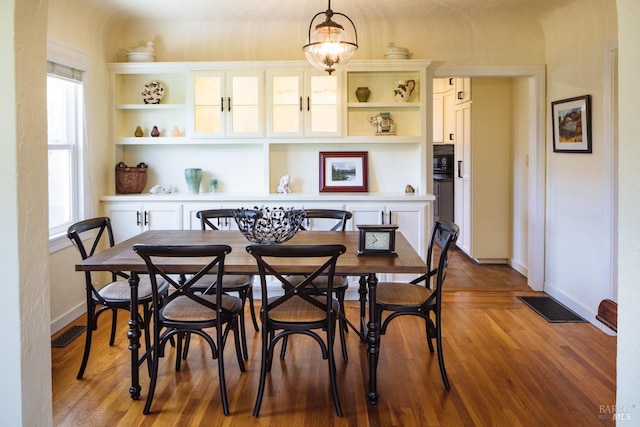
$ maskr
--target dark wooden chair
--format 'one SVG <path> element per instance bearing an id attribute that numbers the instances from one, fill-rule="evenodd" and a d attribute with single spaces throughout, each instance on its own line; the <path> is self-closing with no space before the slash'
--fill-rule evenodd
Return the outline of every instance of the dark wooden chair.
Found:
<path id="1" fill-rule="evenodd" d="M 305 209 L 306 219 L 301 226 L 299 230 L 306 231 L 309 229 L 331 231 L 345 231 L 346 227 L 347 221 L 352 218 L 352 213 L 346 210 L 328 209 Z M 339 320 L 340 327 L 339 332 L 343 359 L 347 362 L 348 356 L 345 333 L 348 329 L 346 319 L 346 312 L 344 308 L 344 303 L 346 292 L 348 288 L 348 277 L 344 276 L 334 276 L 333 290 L 340 305 L 341 316 Z M 322 292 L 326 292 L 326 277 L 320 276 L 312 284 Z M 288 340 L 285 338 L 282 345 L 280 357 L 284 358 L 286 354 L 287 342 Z M 288 278 L 291 282 L 303 280 L 301 276 Z"/>
<path id="2" fill-rule="evenodd" d="M 402 315 L 413 315 L 425 319 L 426 335 L 427 341 L 430 352 L 434 352 L 433 343 L 435 339 L 440 372 L 446 389 L 450 390 L 450 385 L 446 371 L 442 348 L 442 327 L 441 323 L 442 297 L 442 288 L 445 280 L 447 267 L 454 249 L 459 233 L 459 227 L 454 223 L 444 220 L 440 220 L 435 223 L 431 233 L 427 256 L 427 273 L 407 283 L 378 282 L 375 305 L 376 320 L 381 326 L 381 335 L 385 334 L 390 321 Z M 442 246 L 436 267 L 432 269 L 432 261 L 435 257 L 434 244 L 439 240 Z M 392 312 L 382 322 L 382 318 L 385 311 Z"/>
<path id="3" fill-rule="evenodd" d="M 84 352 L 80 368 L 77 375 L 77 379 L 82 379 L 89 359 L 93 331 L 97 329 L 99 316 L 106 311 L 112 311 L 112 320 L 110 340 L 109 345 L 114 345 L 117 323 L 117 310 L 123 310 L 130 311 L 130 292 L 129 275 L 122 272 L 112 272 L 110 282 L 99 288 L 94 285 L 91 272 L 85 271 L 86 306 L 87 326 L 85 337 L 85 343 Z M 78 250 L 83 260 L 99 252 L 99 248 L 110 247 L 114 245 L 114 238 L 110 219 L 106 217 L 98 217 L 78 222 L 70 226 L 67 231 L 67 236 Z M 151 294 L 151 284 L 148 278 L 141 278 L 138 287 L 138 303 L 143 309 L 143 314 L 139 320 L 140 327 L 145 330 L 145 337 L 147 348 L 149 347 L 149 330 L 150 308 L 152 299 Z M 168 284 L 160 284 L 159 290 L 160 294 L 167 294 Z"/>
<path id="4" fill-rule="evenodd" d="M 347 249 L 342 245 L 248 245 L 247 250 L 256 259 L 260 277 L 262 300 L 260 315 L 262 326 L 262 355 L 259 388 L 253 413 L 254 417 L 258 417 L 264 393 L 267 373 L 271 370 L 275 343 L 293 334 L 300 334 L 312 337 L 320 346 L 323 358 L 327 360 L 332 395 L 336 412 L 341 417 L 342 413 L 337 388 L 335 359 L 333 349 L 335 338 L 335 327 L 340 314 L 340 305 L 333 295 L 333 283 L 336 263 L 338 259 Z M 303 281 L 292 283 L 273 265 L 279 262 L 294 266 L 300 263 L 303 258 L 316 258 L 317 266 L 311 275 L 304 271 Z M 269 277 L 273 277 L 282 284 L 284 295 L 272 296 L 268 286 Z M 321 275 L 326 275 L 326 292 L 321 291 L 312 284 Z M 324 331 L 324 340 L 318 331 Z"/>
<path id="5" fill-rule="evenodd" d="M 253 292 L 253 287 L 254 275 L 225 275 L 222 286 L 223 292 L 228 293 L 237 293 L 243 304 L 243 309 L 240 315 L 240 327 L 242 339 L 243 357 L 248 361 L 248 353 L 244 309 L 247 299 L 249 302 L 251 319 L 256 332 L 260 332 L 255 311 Z M 211 230 L 230 229 L 235 222 L 233 214 L 234 209 L 213 209 L 197 211 L 196 216 L 200 220 L 202 230 L 211 229 Z M 204 276 L 199 282 L 194 285 L 194 289 L 199 289 L 203 291 L 214 292 L 214 289 L 210 285 L 216 282 L 215 274 L 209 274 Z M 243 214 L 251 218 L 259 218 L 262 212 L 255 210 L 248 210 L 244 209 Z M 186 358 L 188 349 L 188 341 L 185 347 L 184 359 Z"/>
<path id="6" fill-rule="evenodd" d="M 181 347 L 184 336 L 196 334 L 204 339 L 210 346 L 213 358 L 217 359 L 221 399 L 224 415 L 229 414 L 224 365 L 224 348 L 230 330 L 234 333 L 237 360 L 241 371 L 245 371 L 240 342 L 238 319 L 243 306 L 240 298 L 224 294 L 220 285 L 224 280 L 224 266 L 225 256 L 231 252 L 231 247 L 224 245 L 190 245 L 182 246 L 137 244 L 133 246 L 134 251 L 143 259 L 148 269 L 152 292 L 152 311 L 153 325 L 152 344 L 150 349 L 151 375 L 149 390 L 143 413 L 149 414 L 157 382 L 159 359 L 164 356 L 164 349 L 167 341 L 176 335 L 176 371 L 180 371 Z M 169 258 L 190 258 L 201 257 L 208 260 L 206 265 L 186 280 L 176 279 L 170 271 L 166 271 L 161 260 Z M 216 281 L 213 294 L 192 289 L 193 285 L 212 270 L 216 272 Z M 159 292 L 159 284 L 161 280 L 168 282 L 172 289 L 163 301 Z M 215 328 L 215 339 L 204 330 L 208 328 Z"/>

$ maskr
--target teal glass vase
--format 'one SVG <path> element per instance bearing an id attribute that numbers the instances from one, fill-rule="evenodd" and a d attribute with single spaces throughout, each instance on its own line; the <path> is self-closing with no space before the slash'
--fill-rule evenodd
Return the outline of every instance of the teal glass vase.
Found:
<path id="1" fill-rule="evenodd" d="M 202 170 L 199 168 L 186 168 L 185 171 L 185 179 L 187 184 L 188 192 L 196 194 L 199 193 L 200 185 L 202 177 Z"/>

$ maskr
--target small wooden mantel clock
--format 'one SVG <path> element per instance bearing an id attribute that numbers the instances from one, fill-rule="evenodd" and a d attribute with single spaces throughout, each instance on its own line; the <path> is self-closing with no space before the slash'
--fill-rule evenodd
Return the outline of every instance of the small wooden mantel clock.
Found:
<path id="1" fill-rule="evenodd" d="M 394 224 L 386 225 L 374 224 L 376 225 L 355 225 L 359 230 L 359 248 L 356 255 L 379 255 L 396 256 L 395 247 L 395 233 L 398 226 Z"/>

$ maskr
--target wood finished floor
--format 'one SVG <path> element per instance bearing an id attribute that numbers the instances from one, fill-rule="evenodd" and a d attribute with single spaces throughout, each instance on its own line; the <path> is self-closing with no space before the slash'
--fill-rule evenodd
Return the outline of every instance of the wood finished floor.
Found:
<path id="1" fill-rule="evenodd" d="M 114 347 L 108 347 L 109 320 L 105 318 L 94 338 L 91 357 L 83 381 L 74 379 L 81 359 L 84 337 L 80 337 L 64 348 L 52 348 L 54 426 L 244 426 L 561 426 L 614 426 L 610 413 L 603 413 L 601 407 L 609 408 L 615 404 L 615 381 L 616 339 L 585 323 L 550 324 L 517 299 L 518 295 L 536 294 L 526 286 L 526 279 L 507 266 L 478 266 L 456 253 L 450 264 L 444 299 L 443 323 L 444 354 L 452 387 L 448 393 L 444 388 L 438 368 L 437 357 L 429 353 L 420 319 L 408 317 L 396 319 L 382 339 L 378 376 L 379 401 L 377 405 L 368 405 L 365 391 L 368 375 L 364 346 L 353 332 L 348 334 L 349 362 L 342 361 L 338 345 L 336 349 L 339 389 L 344 417 L 336 417 L 329 390 L 326 363 L 322 360 L 315 342 L 305 336 L 290 339 L 286 360 L 275 362 L 268 382 L 259 419 L 251 416 L 257 388 L 260 364 L 260 336 L 248 328 L 250 358 L 245 374 L 239 372 L 231 344 L 225 352 L 231 416 L 225 417 L 221 410 L 216 363 L 199 340 L 194 338 L 188 359 L 178 374 L 173 369 L 174 354 L 171 349 L 161 363 L 159 379 L 151 414 L 142 415 L 148 380 L 146 369 L 141 369 L 142 397 L 136 402 L 129 398 L 129 368 L 126 314 L 119 317 L 120 334 Z M 359 312 L 357 302 L 347 302 L 349 319 L 356 320 Z"/>

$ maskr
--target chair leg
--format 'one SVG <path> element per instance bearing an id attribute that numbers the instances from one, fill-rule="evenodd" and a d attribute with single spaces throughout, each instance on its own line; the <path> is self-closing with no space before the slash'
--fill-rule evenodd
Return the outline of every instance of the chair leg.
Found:
<path id="1" fill-rule="evenodd" d="M 328 362 L 330 382 L 334 404 L 336 410 L 337 416 L 343 416 L 342 412 L 338 393 L 336 377 L 336 368 L 334 352 L 333 348 L 335 339 L 335 330 L 327 331 L 328 349 Z M 338 327 L 342 328 L 338 324 Z"/>
<path id="2" fill-rule="evenodd" d="M 288 341 L 288 336 L 284 336 L 282 339 L 282 342 L 280 355 L 280 359 L 284 359 L 286 354 L 286 350 Z"/>
<path id="3" fill-rule="evenodd" d="M 186 338 L 185 337 L 185 333 L 181 332 L 178 332 L 177 336 L 176 345 L 176 356 L 175 369 L 178 373 L 179 372 L 181 368 L 181 364 L 182 358 L 181 359 L 183 341 L 186 339 L 189 339 L 190 335 L 189 333 L 186 333 Z M 186 346 L 188 344 L 185 344 L 185 348 Z"/>
<path id="4" fill-rule="evenodd" d="M 253 414 L 254 417 L 258 417 L 264 393 L 265 385 L 266 380 L 267 368 L 269 364 L 268 356 L 270 344 L 270 335 L 273 335 L 267 331 L 263 323 L 262 332 L 262 353 L 259 386 L 254 407 Z"/>
<path id="5" fill-rule="evenodd" d="M 240 342 L 241 338 L 240 334 L 238 330 L 238 323 L 237 319 L 232 320 L 232 324 L 234 335 L 236 354 L 239 366 L 241 373 L 246 371 L 242 354 Z M 220 358 L 221 356 L 223 349 L 219 344 L 219 348 Z"/>
<path id="6" fill-rule="evenodd" d="M 81 364 L 77 376 L 78 380 L 82 379 L 87 365 L 91 347 L 92 337 L 92 333 L 95 327 L 95 321 L 94 316 L 95 310 L 95 306 L 91 305 L 87 307 L 87 325 L 85 333 L 85 344 L 83 356 Z"/>
<path id="7" fill-rule="evenodd" d="M 159 331 L 154 327 L 154 340 L 151 351 L 152 355 L 151 368 L 151 375 L 149 389 L 145 405 L 143 410 L 143 414 L 149 414 L 156 386 L 158 371 L 158 367 L 160 354 Z"/>
<path id="8" fill-rule="evenodd" d="M 253 293 L 253 289 L 254 288 L 250 287 L 247 292 L 249 301 L 250 309 L 250 313 L 254 327 L 255 331 L 258 332 L 260 331 L 257 320 L 257 317 L 255 313 L 255 309 Z"/>
<path id="9" fill-rule="evenodd" d="M 229 415 L 229 408 L 227 395 L 226 388 L 226 382 L 225 378 L 223 350 L 224 345 L 224 341 L 222 329 L 222 326 L 216 328 L 217 344 L 219 350 L 217 360 L 218 360 L 219 382 L 220 391 L 222 403 L 223 410 L 224 416 Z M 238 338 L 237 333 L 237 323 L 235 329 L 236 335 L 236 344 Z M 236 345 L 236 350 L 238 350 L 237 343 Z"/>
<path id="10" fill-rule="evenodd" d="M 342 353 L 344 361 L 348 361 L 348 354 L 347 350 L 345 333 L 348 329 L 346 321 L 342 316 L 346 316 L 344 305 L 345 294 L 344 290 L 337 291 L 337 298 L 339 303 L 340 311 L 343 315 L 338 317 L 338 325 L 341 344 Z"/>
<path id="11" fill-rule="evenodd" d="M 440 312 L 435 310 L 436 320 L 435 330 L 436 334 L 436 341 L 437 351 L 439 366 L 441 374 L 446 390 L 450 390 L 450 385 L 446 371 L 444 359 L 443 355 L 442 344 L 440 316 Z"/>
<path id="12" fill-rule="evenodd" d="M 430 352 L 433 353 L 434 351 L 432 340 L 436 338 L 435 333 L 435 329 L 431 320 L 428 316 L 425 320 L 425 329 L 428 346 Z"/>
<path id="13" fill-rule="evenodd" d="M 239 291 L 239 296 L 242 302 L 242 310 L 239 315 L 240 323 L 240 330 L 242 349 L 242 353 L 245 360 L 248 360 L 248 352 L 246 332 L 245 325 L 245 312 L 244 314 L 246 302 L 248 291 Z"/>
<path id="14" fill-rule="evenodd" d="M 184 347 L 182 353 L 182 359 L 185 360 L 187 359 L 190 342 L 191 333 L 186 333 L 184 343 Z M 171 340 L 173 337 L 172 335 Z M 173 340 L 170 341 L 173 342 Z"/>
<path id="15" fill-rule="evenodd" d="M 112 309 L 112 318 L 111 333 L 109 345 L 113 346 L 115 342 L 115 338 L 117 326 L 117 309 Z"/>

